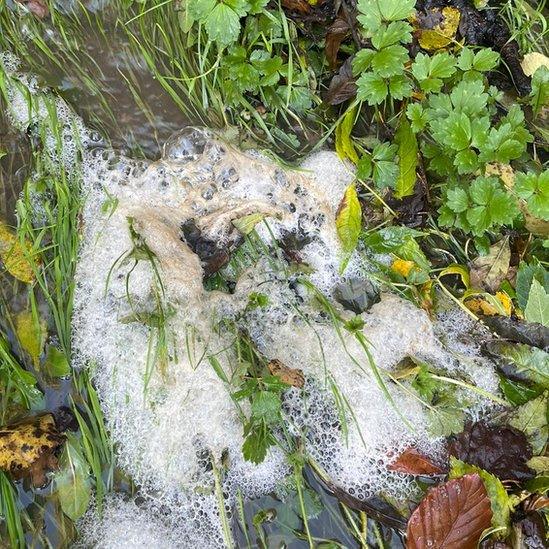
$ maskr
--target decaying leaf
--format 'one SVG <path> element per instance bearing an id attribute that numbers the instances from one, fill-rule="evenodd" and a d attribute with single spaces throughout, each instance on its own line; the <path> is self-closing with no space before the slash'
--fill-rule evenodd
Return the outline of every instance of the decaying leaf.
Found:
<path id="1" fill-rule="evenodd" d="M 441 8 L 434 8 L 423 13 L 419 11 L 414 25 L 420 46 L 427 51 L 434 51 L 449 45 L 455 38 L 460 20 L 460 12 L 457 8 L 451 7 L 445 7 Z"/>
<path id="2" fill-rule="evenodd" d="M 541 453 L 548 442 L 549 430 L 547 415 L 549 408 L 549 392 L 547 392 L 534 399 L 527 402 L 513 411 L 512 417 L 509 421 L 510 425 L 521 431 L 527 436 L 535 454 Z"/>
<path id="3" fill-rule="evenodd" d="M 512 309 L 512 303 L 509 297 L 504 292 L 496 292 L 496 296 L 483 292 L 477 293 L 465 296 L 464 301 L 465 306 L 475 314 L 489 317 L 501 315 L 504 316 L 510 316 Z"/>
<path id="4" fill-rule="evenodd" d="M 498 289 L 508 273 L 511 257 L 511 253 L 508 236 L 500 241 L 491 246 L 487 255 L 476 258 L 470 265 L 470 283 L 475 288 L 481 288 L 493 293 Z"/>
<path id="5" fill-rule="evenodd" d="M 276 359 L 272 359 L 267 365 L 270 373 L 279 379 L 284 383 L 299 388 L 303 387 L 305 380 L 302 370 L 291 368 L 286 366 L 280 361 Z"/>
<path id="6" fill-rule="evenodd" d="M 478 474 L 468 474 L 457 479 L 451 480 L 430 490 L 410 517 L 407 529 L 407 549 L 426 549 L 430 548 L 459 549 L 476 549 L 478 542 L 483 531 L 490 526 L 492 517 L 490 502 L 482 480 Z"/>
<path id="7" fill-rule="evenodd" d="M 29 260 L 29 250 L 24 248 L 17 237 L 4 223 L 0 221 L 0 259 L 7 271 L 13 276 L 22 282 L 29 283 L 33 282 L 34 278 L 34 274 L 33 267 Z"/>
<path id="8" fill-rule="evenodd" d="M 49 14 L 49 8 L 47 2 L 44 0 L 18 0 L 16 1 L 25 6 L 30 12 L 40 19 L 46 18 Z"/>
<path id="9" fill-rule="evenodd" d="M 9 472 L 16 479 L 30 477 L 34 486 L 43 486 L 46 481 L 45 473 L 49 470 L 56 468 L 57 464 L 55 453 L 64 441 L 63 435 L 59 433 L 52 415 L 48 414 L 31 418 L 15 424 L 0 429 L 0 469 Z"/>
<path id="10" fill-rule="evenodd" d="M 389 470 L 415 475 L 436 475 L 444 473 L 443 469 L 437 465 L 429 458 L 418 451 L 417 449 L 410 447 L 401 454 L 398 457 L 393 463 L 388 466 Z"/>
<path id="11" fill-rule="evenodd" d="M 350 32 L 351 28 L 349 23 L 346 18 L 340 15 L 335 20 L 328 28 L 325 41 L 325 54 L 331 68 L 335 68 L 337 63 L 337 56 L 341 43 Z"/>
<path id="12" fill-rule="evenodd" d="M 498 176 L 504 184 L 507 189 L 512 189 L 514 185 L 515 179 L 515 173 L 512 167 L 508 164 L 495 163 L 491 163 L 486 165 L 485 170 L 485 174 L 487 177 L 494 176 Z"/>
<path id="13" fill-rule="evenodd" d="M 336 222 L 337 232 L 341 242 L 344 254 L 349 254 L 353 251 L 357 244 L 361 229 L 361 208 L 355 184 L 351 184 L 347 189 L 336 213 Z"/>
<path id="14" fill-rule="evenodd" d="M 532 449 L 524 433 L 510 427 L 490 426 L 483 422 L 467 423 L 463 432 L 451 438 L 448 449 L 450 454 L 462 461 L 479 467 L 495 475 L 502 480 L 515 480 L 520 481 L 529 479 L 533 477 L 533 471 L 528 467 L 527 462 L 532 456 Z"/>
<path id="15" fill-rule="evenodd" d="M 517 319 L 498 316 L 500 317 L 485 317 L 481 320 L 492 330 L 502 337 L 511 341 L 527 344 L 545 350 L 549 352 L 549 329 L 541 324 L 537 323 L 529 323 Z"/>
<path id="16" fill-rule="evenodd" d="M 413 261 L 409 261 L 398 258 L 396 258 L 391 265 L 391 269 L 398 274 L 406 278 L 413 268 L 414 268 L 415 264 Z"/>
<path id="17" fill-rule="evenodd" d="M 40 357 L 43 351 L 47 335 L 47 329 L 45 321 L 41 319 L 36 320 L 31 311 L 22 311 L 16 317 L 15 325 L 17 337 L 22 348 L 30 357 L 35 368 L 38 369 L 40 361 Z"/>
<path id="18" fill-rule="evenodd" d="M 335 145 L 338 156 L 343 160 L 347 158 L 357 165 L 358 161 L 358 156 L 351 137 L 351 133 L 355 122 L 356 108 L 348 110 L 340 123 L 336 126 L 335 137 Z"/>
<path id="19" fill-rule="evenodd" d="M 332 78 L 325 96 L 325 101 L 331 105 L 338 105 L 351 98 L 355 97 L 357 92 L 356 78 L 353 76 L 352 69 L 352 59 L 350 56 L 340 68 L 338 72 Z"/>

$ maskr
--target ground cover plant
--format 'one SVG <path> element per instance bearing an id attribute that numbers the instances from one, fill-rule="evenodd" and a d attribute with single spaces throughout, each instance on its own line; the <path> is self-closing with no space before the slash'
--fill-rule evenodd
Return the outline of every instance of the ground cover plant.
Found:
<path id="1" fill-rule="evenodd" d="M 406 425 L 410 421 L 393 396 L 396 389 L 409 393 L 429 412 L 429 433 L 443 441 L 444 452 L 434 457 L 412 446 L 393 457 L 389 469 L 412 480 L 417 490 L 405 503 L 386 493 L 364 500 L 341 488 L 307 449 L 306 436 L 286 429 L 287 394 L 309 390 L 302 371 L 266 357 L 234 318 L 218 328 L 235 334 L 231 351 L 238 359 L 228 375 L 218 356 L 209 356 L 209 365 L 226 385 L 242 418 L 243 456 L 250 464 L 262 464 L 271 449 L 281 449 L 291 467 L 291 477 L 280 494 L 249 500 L 240 496 L 233 509 L 219 511 L 225 545 L 267 547 L 279 541 L 293 547 L 542 547 L 549 541 L 549 426 L 549 173 L 546 166 L 549 69 L 545 2 L 456 0 L 215 0 L 84 3 L 9 0 L 0 4 L 0 105 L 0 395 L 0 532 L 5 546 L 68 546 L 79 538 L 79 521 L 94 505 L 98 512 L 113 491 L 131 499 L 140 489 L 118 462 L 94 379 L 94 364 L 74 369 L 73 312 L 76 267 L 83 233 L 81 213 L 85 201 L 78 166 L 84 151 L 77 117 L 59 120 L 57 97 L 82 117 L 98 147 L 113 146 L 136 158 L 155 159 L 171 132 L 190 124 L 214 128 L 225 141 L 243 149 L 261 149 L 283 168 L 320 149 L 334 149 L 355 176 L 341 198 L 335 221 L 342 251 L 339 269 L 344 274 L 356 253 L 371 263 L 371 287 L 345 288 L 337 301 L 356 315 L 350 321 L 307 277 L 294 234 L 265 245 L 256 232 L 265 216 L 250 214 L 234 223 L 240 234 L 238 247 L 217 250 L 191 222 L 181 229 L 205 266 L 204 288 L 232 292 L 239 274 L 263 259 L 313 296 L 319 315 L 364 350 L 364 368 Z M 433 318 L 452 306 L 472 319 L 471 341 L 496 370 L 499 386 L 495 393 L 479 387 L 466 370 L 450 374 L 415 356 L 407 356 L 390 372 L 375 364 L 360 315 L 377 302 L 379 291 L 397 293 Z M 171 357 L 169 322 L 172 317 L 157 259 L 131 222 L 133 248 L 110 267 L 113 278 L 122 263 L 151 264 L 155 274 L 154 309 L 143 312 L 133 308 L 125 322 L 143 324 L 151 334 L 150 375 L 158 369 L 164 376 Z M 332 378 L 327 377 L 344 438 L 353 423 L 354 410 Z M 206 454 L 204 459 L 214 479 L 213 494 L 222 502 L 226 463 Z M 258 289 L 250 294 L 244 315 L 269 307 L 270 296 Z M 11 113 L 17 88 L 32 122 L 19 127 Z M 490 412 L 472 418 L 465 410 L 478 396 L 494 405 Z M 118 206 L 116 197 L 106 197 L 101 210 L 109 219 Z"/>

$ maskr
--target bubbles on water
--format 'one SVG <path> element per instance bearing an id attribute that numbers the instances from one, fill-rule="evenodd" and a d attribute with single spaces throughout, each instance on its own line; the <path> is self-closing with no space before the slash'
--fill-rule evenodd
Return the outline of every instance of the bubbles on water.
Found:
<path id="1" fill-rule="evenodd" d="M 172 135 L 165 144 L 163 150 L 163 157 L 168 160 L 174 160 L 186 162 L 198 159 L 203 153 L 207 143 L 212 137 L 212 133 L 208 130 L 201 128 L 187 127 Z"/>

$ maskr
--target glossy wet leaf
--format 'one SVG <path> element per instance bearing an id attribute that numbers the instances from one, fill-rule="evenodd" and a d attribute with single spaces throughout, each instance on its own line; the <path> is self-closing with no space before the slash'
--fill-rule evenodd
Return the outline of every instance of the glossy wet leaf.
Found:
<path id="1" fill-rule="evenodd" d="M 483 531 L 490 526 L 492 517 L 490 501 L 482 480 L 478 474 L 468 474 L 456 479 L 451 480 L 430 490 L 410 517 L 407 528 L 407 549 L 427 549 L 433 548 L 456 549 L 475 549 Z"/>
<path id="2" fill-rule="evenodd" d="M 42 319 L 36 319 L 31 311 L 22 311 L 16 316 L 15 325 L 17 337 L 22 348 L 30 357 L 35 368 L 38 369 L 40 361 L 40 357 L 43 351 L 47 335 L 46 324 Z"/>
<path id="3" fill-rule="evenodd" d="M 21 281 L 27 283 L 33 282 L 34 278 L 34 269 L 36 267 L 31 264 L 30 253 L 28 246 L 23 246 L 17 237 L 4 223 L 0 221 L 0 259 L 4 267 L 12 276 Z"/>
<path id="4" fill-rule="evenodd" d="M 495 332 L 502 337 L 511 341 L 523 343 L 549 351 L 549 329 L 541 324 L 537 323 L 529 323 L 514 318 L 496 317 L 485 317 L 482 321 L 486 324 Z"/>
<path id="5" fill-rule="evenodd" d="M 390 470 L 413 475 L 435 475 L 444 473 L 443 469 L 426 456 L 413 447 L 410 447 L 400 454 L 395 461 L 390 464 L 387 468 Z"/>
<path id="6" fill-rule="evenodd" d="M 511 256 L 511 252 L 508 238 L 505 238 L 491 246 L 488 255 L 477 257 L 470 265 L 470 279 L 471 285 L 475 288 L 482 288 L 490 292 L 494 292 L 499 289 L 501 284 L 507 275 L 509 268 Z"/>
<path id="7" fill-rule="evenodd" d="M 40 416 L 27 419 L 0 429 L 0 469 L 10 473 L 15 478 L 30 477 L 35 486 L 44 485 L 46 472 L 56 467 L 57 461 L 54 454 L 65 438 L 58 432 L 53 416 L 49 414 Z"/>
<path id="8" fill-rule="evenodd" d="M 538 280 L 534 279 L 531 286 L 526 307 L 525 306 L 524 314 L 527 321 L 541 324 L 546 327 L 549 327 L 549 294 L 539 282 Z"/>
<path id="9" fill-rule="evenodd" d="M 55 479 L 58 496 L 63 512 L 73 521 L 78 520 L 87 510 L 91 497 L 91 479 L 89 473 L 89 467 L 81 452 L 79 440 L 72 434 L 68 436 L 66 445 L 60 458 L 60 470 L 56 475 Z"/>
<path id="10" fill-rule="evenodd" d="M 413 194 L 416 181 L 416 170 L 418 163 L 418 146 L 416 137 L 412 130 L 409 121 L 404 115 L 401 119 L 399 127 L 395 135 L 395 140 L 399 147 L 398 151 L 399 157 L 399 174 L 395 186 L 395 197 L 400 199 Z"/>
<path id="11" fill-rule="evenodd" d="M 450 454 L 465 462 L 479 467 L 495 475 L 502 480 L 512 480 L 523 481 L 533 477 L 533 473 L 526 463 L 533 455 L 531 447 L 525 434 L 511 427 L 503 427 L 495 425 L 488 425 L 483 422 L 467 423 L 463 432 L 455 436 L 450 440 L 448 448 Z"/>
<path id="12" fill-rule="evenodd" d="M 361 229 L 361 219 L 362 215 L 361 206 L 358 197 L 356 186 L 353 184 L 348 187 L 340 204 L 336 216 L 336 223 L 337 231 L 342 247 L 343 252 L 348 255 L 354 250 L 357 244 Z"/>
<path id="13" fill-rule="evenodd" d="M 462 477 L 467 474 L 478 474 L 481 478 L 490 499 L 492 514 L 492 527 L 508 529 L 510 518 L 510 514 L 513 508 L 513 504 L 502 483 L 497 477 L 476 466 L 465 463 L 451 456 L 450 461 L 450 470 L 449 477 L 450 479 Z M 499 531 L 500 537 L 503 537 Z"/>

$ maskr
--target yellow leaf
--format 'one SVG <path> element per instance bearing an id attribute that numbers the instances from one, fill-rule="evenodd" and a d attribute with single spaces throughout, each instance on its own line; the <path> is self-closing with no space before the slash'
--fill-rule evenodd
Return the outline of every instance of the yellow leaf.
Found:
<path id="1" fill-rule="evenodd" d="M 510 312 L 508 312 L 508 304 L 503 302 L 503 297 L 500 301 L 499 296 L 495 296 L 487 293 L 480 293 L 472 291 L 467 291 L 463 298 L 465 306 L 474 313 L 478 315 L 493 316 L 499 315 L 502 316 L 510 316 Z"/>
<path id="2" fill-rule="evenodd" d="M 22 348 L 31 358 L 35 368 L 39 368 L 40 356 L 42 353 L 47 335 L 46 328 L 46 323 L 41 319 L 36 322 L 31 311 L 23 311 L 16 316 L 15 326 L 17 337 Z"/>
<path id="3" fill-rule="evenodd" d="M 460 20 L 460 11 L 452 7 L 445 7 L 441 9 L 439 8 L 430 9 L 425 15 L 420 15 L 416 21 L 415 25 L 418 31 L 420 47 L 428 51 L 434 51 L 444 47 L 451 43 L 455 38 Z"/>
<path id="4" fill-rule="evenodd" d="M 512 312 L 513 308 L 512 301 L 510 297 L 504 292 L 498 291 L 495 295 L 496 297 L 501 303 L 506 312 L 506 316 L 510 316 Z"/>
<path id="5" fill-rule="evenodd" d="M 0 221 L 0 258 L 3 263 L 6 270 L 13 276 L 19 280 L 26 283 L 31 283 L 34 279 L 33 267 L 28 258 L 29 251 L 22 246 L 17 237 L 4 223 Z"/>
<path id="6" fill-rule="evenodd" d="M 336 151 L 338 155 L 342 160 L 349 159 L 356 165 L 358 161 L 358 155 L 356 151 L 351 137 L 351 133 L 354 125 L 356 110 L 356 106 L 355 108 L 348 110 L 341 121 L 337 126 L 335 132 L 335 141 Z"/>
<path id="7" fill-rule="evenodd" d="M 515 181 L 515 174 L 513 169 L 510 165 L 506 164 L 496 163 L 486 164 L 485 173 L 486 176 L 498 176 L 504 184 L 507 189 L 512 189 L 514 185 Z"/>
<path id="8" fill-rule="evenodd" d="M 398 258 L 393 261 L 391 268 L 393 271 L 399 274 L 404 277 L 407 277 L 412 269 L 414 268 L 415 264 L 413 261 L 409 261 Z"/>
<path id="9" fill-rule="evenodd" d="M 361 228 L 361 222 L 362 212 L 355 185 L 351 184 L 346 190 L 343 198 L 339 206 L 336 216 L 336 226 L 338 235 L 342 244 L 343 252 L 348 255 L 353 251 L 357 244 Z"/>
<path id="10" fill-rule="evenodd" d="M 469 289 L 470 285 L 470 277 L 467 268 L 461 265 L 457 264 L 452 264 L 447 267 L 440 272 L 439 278 L 443 276 L 455 274 L 459 275 L 466 289 Z"/>
<path id="11" fill-rule="evenodd" d="M 544 66 L 549 68 L 549 58 L 543 54 L 538 52 L 532 52 L 525 55 L 521 63 L 521 67 L 526 75 L 531 77 L 536 72 L 538 68 Z"/>

